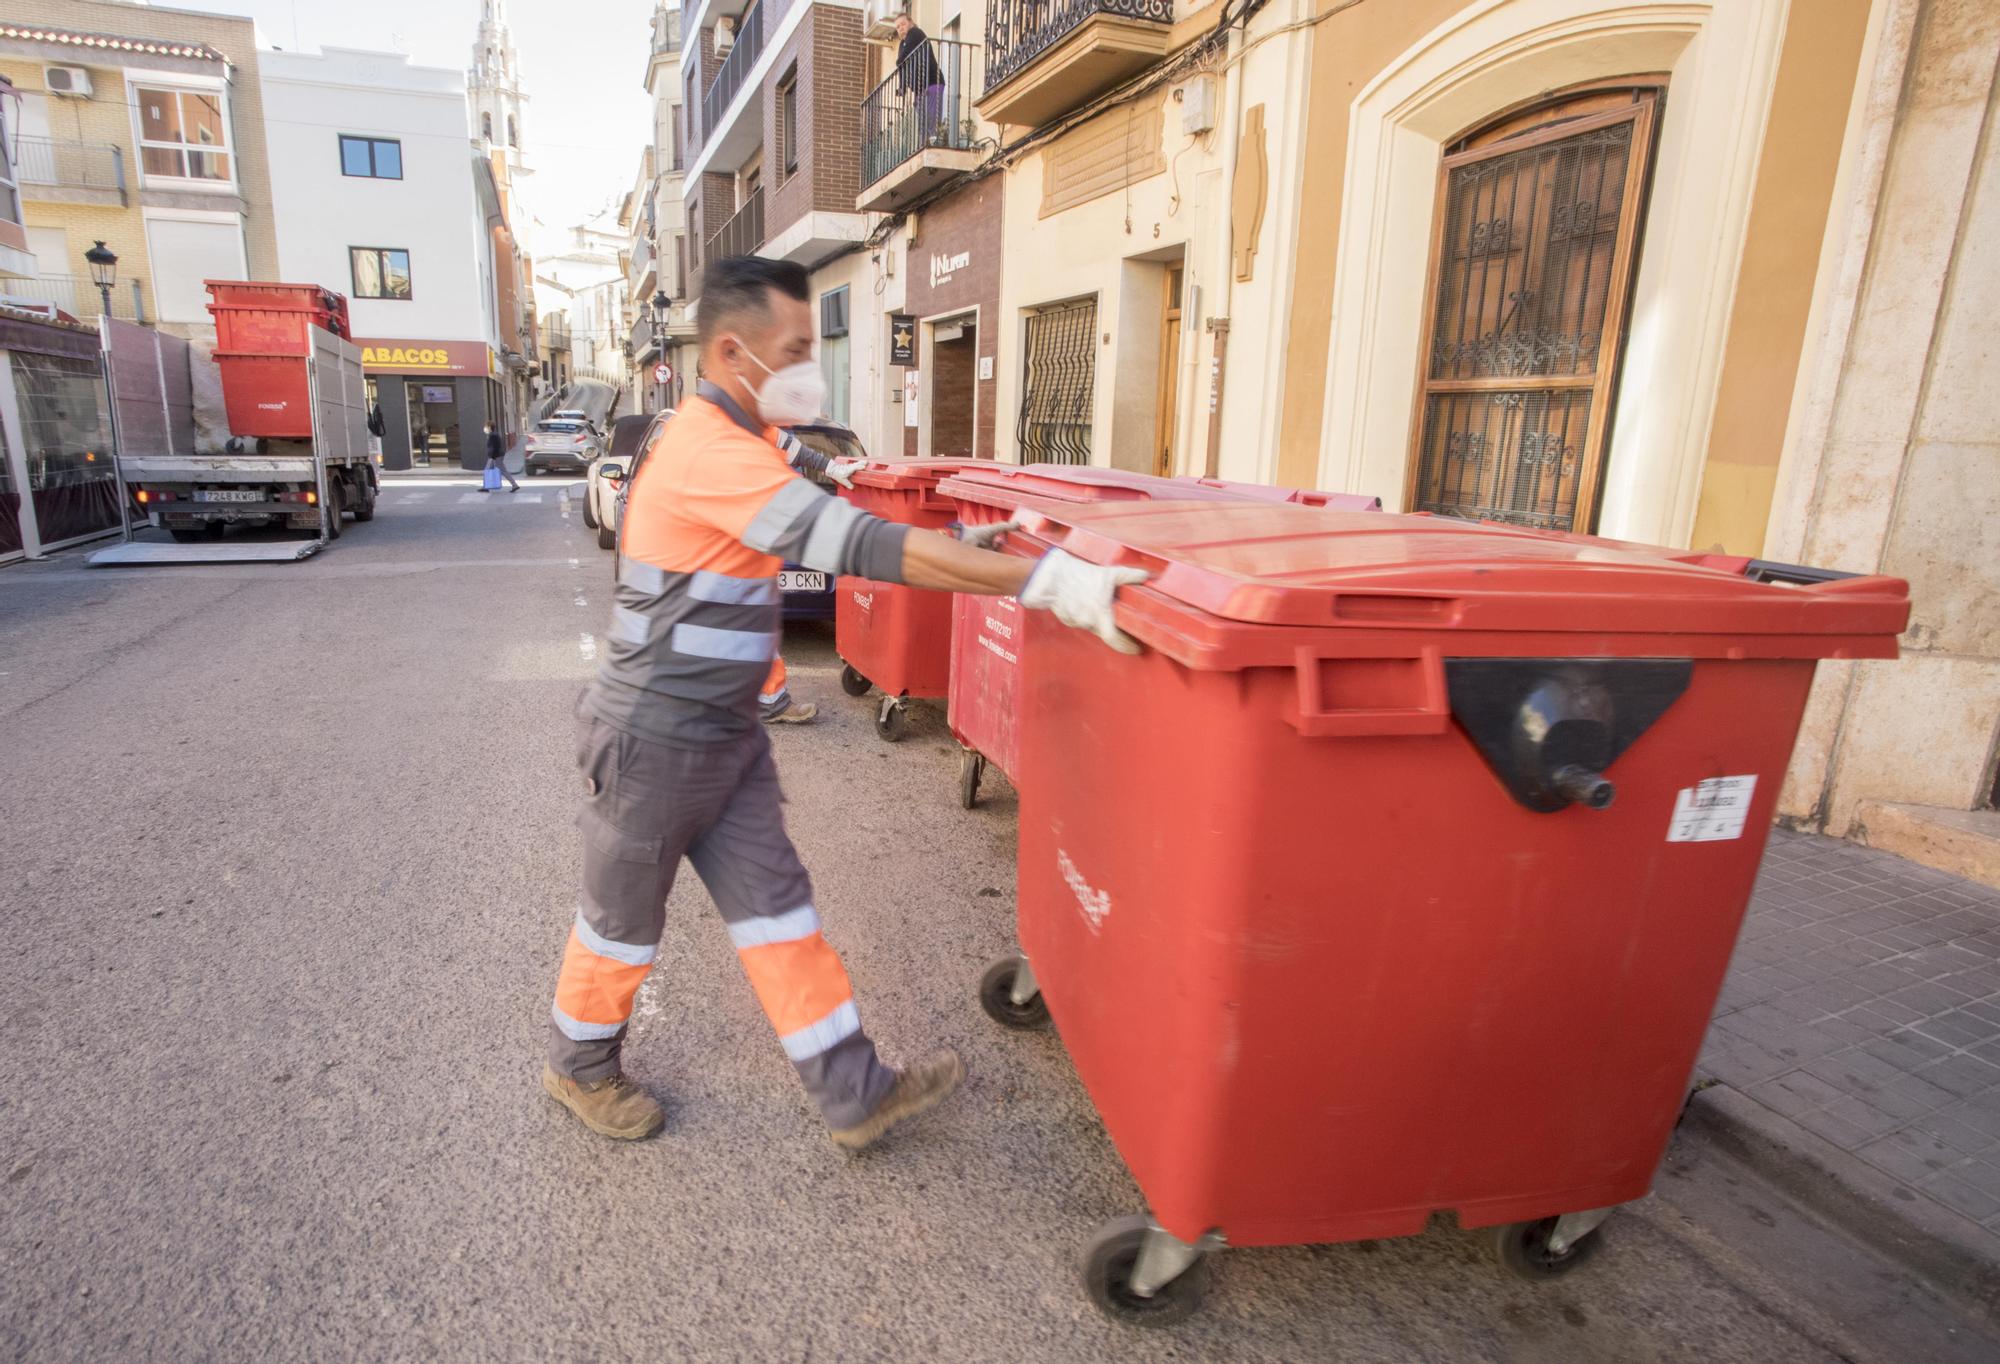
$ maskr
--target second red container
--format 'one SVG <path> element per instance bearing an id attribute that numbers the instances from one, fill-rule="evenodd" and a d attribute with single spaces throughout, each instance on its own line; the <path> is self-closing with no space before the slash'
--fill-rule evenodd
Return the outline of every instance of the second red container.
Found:
<path id="1" fill-rule="evenodd" d="M 909 700 L 944 697 L 950 673 L 951 595 L 857 577 L 842 577 L 836 586 L 836 648 L 843 662 L 842 686 L 851 696 L 864 696 L 872 686 L 883 694 L 876 719 L 877 733 L 891 742 L 902 737 Z M 955 505 L 936 491 L 940 482 L 961 470 L 991 463 L 967 459 L 874 460 L 854 475 L 854 487 L 841 493 L 852 504 L 885 520 L 932 530 L 945 530 L 956 519 Z"/>
<path id="2" fill-rule="evenodd" d="M 1336 511 L 1380 511 L 1380 498 L 1199 478 L 1167 478 L 1098 467 L 1042 465 L 986 465 L 964 471 L 938 487 L 955 504 L 957 520 L 968 526 L 1000 523 L 1022 510 L 1046 512 L 1089 505 L 1162 501 L 1244 501 L 1284 503 Z M 953 598 L 948 713 L 949 726 L 962 747 L 959 777 L 960 804 L 973 808 L 988 763 L 1018 781 L 1022 609 L 1013 597 L 960 595 Z"/>

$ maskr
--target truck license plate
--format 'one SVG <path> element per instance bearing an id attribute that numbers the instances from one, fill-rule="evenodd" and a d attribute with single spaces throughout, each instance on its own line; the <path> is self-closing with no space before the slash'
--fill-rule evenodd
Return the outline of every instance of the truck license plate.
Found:
<path id="1" fill-rule="evenodd" d="M 821 572 L 792 570 L 779 572 L 779 584 L 781 592 L 818 592 L 825 591 L 827 587 L 827 575 Z"/>
<path id="2" fill-rule="evenodd" d="M 262 500 L 264 493 L 255 490 L 213 489 L 197 489 L 192 496 L 195 501 L 218 502 L 253 502 Z"/>

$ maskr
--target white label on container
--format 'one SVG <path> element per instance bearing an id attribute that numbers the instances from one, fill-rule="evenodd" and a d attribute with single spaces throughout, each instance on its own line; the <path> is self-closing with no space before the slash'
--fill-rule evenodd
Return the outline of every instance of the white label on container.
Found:
<path id="1" fill-rule="evenodd" d="M 1667 842 L 1697 842 L 1731 840 L 1742 837 L 1757 780 L 1755 774 L 1711 778 L 1678 792 L 1667 836 Z"/>
<path id="2" fill-rule="evenodd" d="M 1066 851 L 1058 849 L 1058 870 L 1077 900 L 1082 917 L 1093 935 L 1097 934 L 1111 910 L 1111 899 L 1108 892 L 1092 888 L 1075 866 Z"/>

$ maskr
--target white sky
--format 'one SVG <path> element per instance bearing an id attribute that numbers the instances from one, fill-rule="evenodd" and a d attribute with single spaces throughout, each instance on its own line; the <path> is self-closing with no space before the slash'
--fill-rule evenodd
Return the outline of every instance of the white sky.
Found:
<path id="1" fill-rule="evenodd" d="M 643 88 L 654 0 L 507 0 L 506 9 L 529 102 L 525 119 L 525 157 L 534 175 L 520 188 L 534 214 L 552 230 L 583 220 L 629 189 L 650 130 L 650 102 Z M 315 53 L 322 45 L 408 53 L 415 64 L 466 70 L 481 12 L 478 0 L 191 0 L 183 5 L 157 5 L 249 16 L 258 22 L 260 46 Z M 532 249 L 545 250 L 541 233 L 529 237 Z"/>

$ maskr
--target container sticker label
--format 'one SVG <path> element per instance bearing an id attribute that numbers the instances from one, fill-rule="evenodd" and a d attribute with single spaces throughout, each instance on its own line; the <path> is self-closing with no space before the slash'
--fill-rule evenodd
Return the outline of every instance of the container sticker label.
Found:
<path id="1" fill-rule="evenodd" d="M 1108 892 L 1091 889 L 1066 852 L 1058 850 L 1058 867 L 1066 883 L 1076 897 L 1087 926 L 1093 934 L 1097 934 L 1111 910 L 1111 901 Z"/>
<path id="2" fill-rule="evenodd" d="M 1678 791 L 1667 837 L 1667 842 L 1698 842 L 1740 839 L 1745 826 L 1757 780 L 1755 774 L 1710 778 Z"/>

